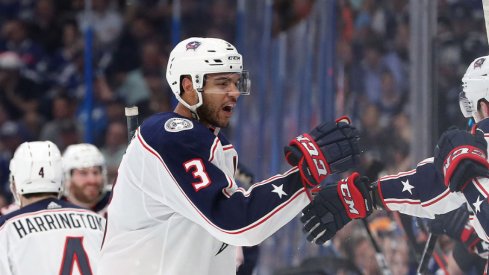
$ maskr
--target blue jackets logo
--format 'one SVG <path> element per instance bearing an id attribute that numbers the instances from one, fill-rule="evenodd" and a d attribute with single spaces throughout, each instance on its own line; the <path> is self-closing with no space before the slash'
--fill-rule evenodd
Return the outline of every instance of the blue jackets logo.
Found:
<path id="1" fill-rule="evenodd" d="M 201 42 L 197 41 L 193 41 L 189 42 L 186 46 L 186 50 L 193 50 L 195 51 L 201 44 Z"/>
<path id="2" fill-rule="evenodd" d="M 170 118 L 165 124 L 165 130 L 169 132 L 178 132 L 191 129 L 193 128 L 193 124 L 190 120 L 183 118 Z"/>

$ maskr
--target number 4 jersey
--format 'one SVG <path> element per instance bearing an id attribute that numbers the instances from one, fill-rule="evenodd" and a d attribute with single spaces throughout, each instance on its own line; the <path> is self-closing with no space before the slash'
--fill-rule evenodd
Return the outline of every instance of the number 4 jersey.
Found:
<path id="1" fill-rule="evenodd" d="M 234 179 L 238 159 L 236 151 L 224 136 L 196 121 L 185 118 L 173 113 L 161 113 L 148 118 L 137 131 L 124 156 L 118 171 L 118 177 L 113 190 L 113 196 L 108 208 L 108 222 L 98 274 L 174 274 L 225 275 L 234 274 L 236 270 L 235 262 L 236 246 L 252 246 L 258 244 L 296 216 L 309 202 L 296 167 L 284 173 L 254 184 L 246 190 L 238 187 Z"/>
<path id="2" fill-rule="evenodd" d="M 4 275 L 27 274 L 58 274 L 62 275 L 83 274 L 95 274 L 106 220 L 101 216 L 91 211 L 80 208 L 63 201 L 55 199 L 45 199 L 0 217 L 0 274 Z"/>

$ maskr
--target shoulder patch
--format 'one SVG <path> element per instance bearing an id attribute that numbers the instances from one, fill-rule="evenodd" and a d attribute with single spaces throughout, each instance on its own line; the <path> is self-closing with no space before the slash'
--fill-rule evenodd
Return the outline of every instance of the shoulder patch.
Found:
<path id="1" fill-rule="evenodd" d="M 193 124 L 189 119 L 183 118 L 172 118 L 165 122 L 165 130 L 169 132 L 178 132 L 191 129 L 193 128 Z"/>

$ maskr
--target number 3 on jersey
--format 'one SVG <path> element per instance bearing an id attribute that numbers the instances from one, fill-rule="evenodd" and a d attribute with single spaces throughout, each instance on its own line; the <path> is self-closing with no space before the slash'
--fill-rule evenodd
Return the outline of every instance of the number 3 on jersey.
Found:
<path id="1" fill-rule="evenodd" d="M 183 164 L 187 172 L 192 172 L 193 177 L 200 181 L 192 183 L 193 186 L 196 192 L 210 185 L 211 181 L 205 169 L 205 167 L 202 160 L 200 159 L 195 159 L 188 161 Z"/>

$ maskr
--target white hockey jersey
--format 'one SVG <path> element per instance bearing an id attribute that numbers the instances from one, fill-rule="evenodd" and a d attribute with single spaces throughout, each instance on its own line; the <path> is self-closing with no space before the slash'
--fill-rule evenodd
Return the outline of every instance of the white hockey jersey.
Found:
<path id="1" fill-rule="evenodd" d="M 247 190 L 237 187 L 234 176 L 238 161 L 237 152 L 223 135 L 215 132 L 196 121 L 185 118 L 173 113 L 161 113 L 148 118 L 137 131 L 124 156 L 118 171 L 118 177 L 113 189 L 113 196 L 108 208 L 108 220 L 98 274 L 113 274 L 220 275 L 235 274 L 236 246 L 252 246 L 260 243 L 296 216 L 309 202 L 296 167 L 282 174 L 254 184 Z"/>
<path id="2" fill-rule="evenodd" d="M 71 275 L 76 274 L 95 274 L 100 253 L 100 247 L 102 242 L 105 225 L 105 218 L 91 211 L 85 210 L 60 200 L 52 199 L 46 199 L 27 206 L 4 216 L 0 217 L 0 275 L 49 274 Z"/>
<path id="3" fill-rule="evenodd" d="M 469 220 L 479 237 L 489 243 L 489 178 L 479 178 L 475 179 L 460 192 L 451 192 L 445 186 L 442 178 L 437 172 L 433 162 L 433 158 L 429 158 L 419 163 L 416 169 L 394 175 L 385 176 L 379 179 L 378 189 L 385 208 L 391 211 L 398 211 L 405 214 L 418 217 L 433 218 L 435 214 L 442 214 L 453 210 L 465 203 L 471 208 L 476 218 Z M 484 131 L 486 140 L 489 142 L 489 118 L 483 120 L 478 123 L 478 129 Z"/>

